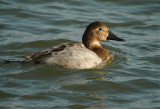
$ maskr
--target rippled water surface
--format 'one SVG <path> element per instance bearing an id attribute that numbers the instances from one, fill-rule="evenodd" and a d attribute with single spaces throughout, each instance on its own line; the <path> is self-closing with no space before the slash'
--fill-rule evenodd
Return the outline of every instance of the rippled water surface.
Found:
<path id="1" fill-rule="evenodd" d="M 7 109 L 61 109 L 65 108 L 76 109 L 155 109 L 160 109 L 160 22 L 160 0 L 76 0 L 0 0 L 0 80 L 0 109 Z M 63 42 L 80 41 L 86 26 L 93 21 L 99 21 L 103 22 L 118 36 L 127 40 L 126 42 L 119 42 L 111 41 L 103 42 L 102 45 L 115 55 L 115 60 L 108 66 L 98 69 L 79 70 L 73 69 L 67 69 L 57 66 L 36 65 L 28 62 L 22 63 L 24 59 L 20 56 L 46 49 Z"/>

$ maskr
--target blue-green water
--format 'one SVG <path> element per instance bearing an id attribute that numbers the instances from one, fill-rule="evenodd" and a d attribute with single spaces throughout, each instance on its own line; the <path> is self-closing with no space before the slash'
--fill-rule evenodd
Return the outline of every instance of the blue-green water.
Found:
<path id="1" fill-rule="evenodd" d="M 76 0 L 0 0 L 0 109 L 62 109 L 64 108 L 77 109 L 160 109 L 160 22 L 160 0 Z M 81 70 L 67 69 L 57 66 L 36 65 L 33 63 L 20 63 L 24 60 L 21 56 L 49 48 L 60 43 L 74 41 L 80 41 L 86 26 L 93 21 L 99 21 L 103 22 L 118 36 L 127 40 L 126 42 L 119 42 L 111 41 L 103 42 L 102 45 L 115 55 L 115 60 L 108 66 L 98 69 Z M 3 60 L 8 60 L 13 61 L 10 63 L 4 63 Z"/>

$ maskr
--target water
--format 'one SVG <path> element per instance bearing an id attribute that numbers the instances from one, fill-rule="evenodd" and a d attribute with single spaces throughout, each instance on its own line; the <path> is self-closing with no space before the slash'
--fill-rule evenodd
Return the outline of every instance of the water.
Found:
<path id="1" fill-rule="evenodd" d="M 68 108 L 73 109 L 153 109 L 160 109 L 160 55 L 160 8 L 160 0 L 120 0 L 122 1 L 114 0 L 60 0 L 0 0 L 0 80 L 0 109 L 7 109 L 58 109 Z M 127 40 L 126 42 L 117 42 L 113 41 L 103 42 L 102 45 L 115 55 L 115 60 L 108 66 L 98 69 L 81 70 L 67 69 L 57 66 L 36 65 L 33 63 L 21 63 L 24 59 L 20 56 L 46 49 L 63 42 L 80 41 L 86 26 L 93 21 L 102 21 L 118 36 Z M 13 61 L 4 63 L 3 60 L 8 60 Z"/>

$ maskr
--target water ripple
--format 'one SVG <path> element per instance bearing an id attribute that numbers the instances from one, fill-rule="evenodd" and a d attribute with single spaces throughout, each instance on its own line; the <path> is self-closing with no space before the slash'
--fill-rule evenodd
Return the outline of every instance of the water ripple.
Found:
<path id="1" fill-rule="evenodd" d="M 3 108 L 78 108 L 104 108 L 113 109 L 117 108 L 128 109 L 132 108 L 151 109 L 155 109 L 160 107 L 159 86 L 160 56 L 159 58 L 160 44 L 159 33 L 160 28 L 159 21 L 159 0 L 147 0 L 143 1 L 137 0 L 125 0 L 120 1 L 116 0 L 91 0 L 93 1 L 72 0 L 68 1 L 64 0 L 33 0 L 0 0 L 0 69 L 0 107 Z M 118 36 L 126 39 L 126 42 L 107 41 L 102 43 L 103 47 L 107 49 L 116 56 L 113 62 L 107 66 L 97 69 L 80 70 L 72 69 L 66 69 L 56 65 L 55 66 L 37 65 L 27 62 L 22 62 L 24 59 L 20 56 L 34 53 L 51 47 L 60 43 L 76 41 L 80 41 L 86 26 L 93 21 L 102 21 Z"/>

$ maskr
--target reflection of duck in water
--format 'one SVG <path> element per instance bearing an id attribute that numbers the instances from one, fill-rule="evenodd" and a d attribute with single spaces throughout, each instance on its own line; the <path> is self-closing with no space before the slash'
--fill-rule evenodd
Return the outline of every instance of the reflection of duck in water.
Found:
<path id="1" fill-rule="evenodd" d="M 103 23 L 96 21 L 98 22 L 94 22 L 89 25 L 88 26 L 85 31 L 82 38 L 82 43 L 80 42 L 67 43 L 58 45 L 51 48 L 47 50 L 41 51 L 34 54 L 27 56 L 23 56 L 26 58 L 37 63 L 54 64 L 60 65 L 64 67 L 69 68 L 86 69 L 95 67 L 101 63 L 105 60 L 108 60 L 113 57 L 113 55 L 109 53 L 109 51 L 101 46 L 100 43 L 102 41 L 111 40 L 124 41 L 123 39 L 119 38 L 112 33 Z"/>

